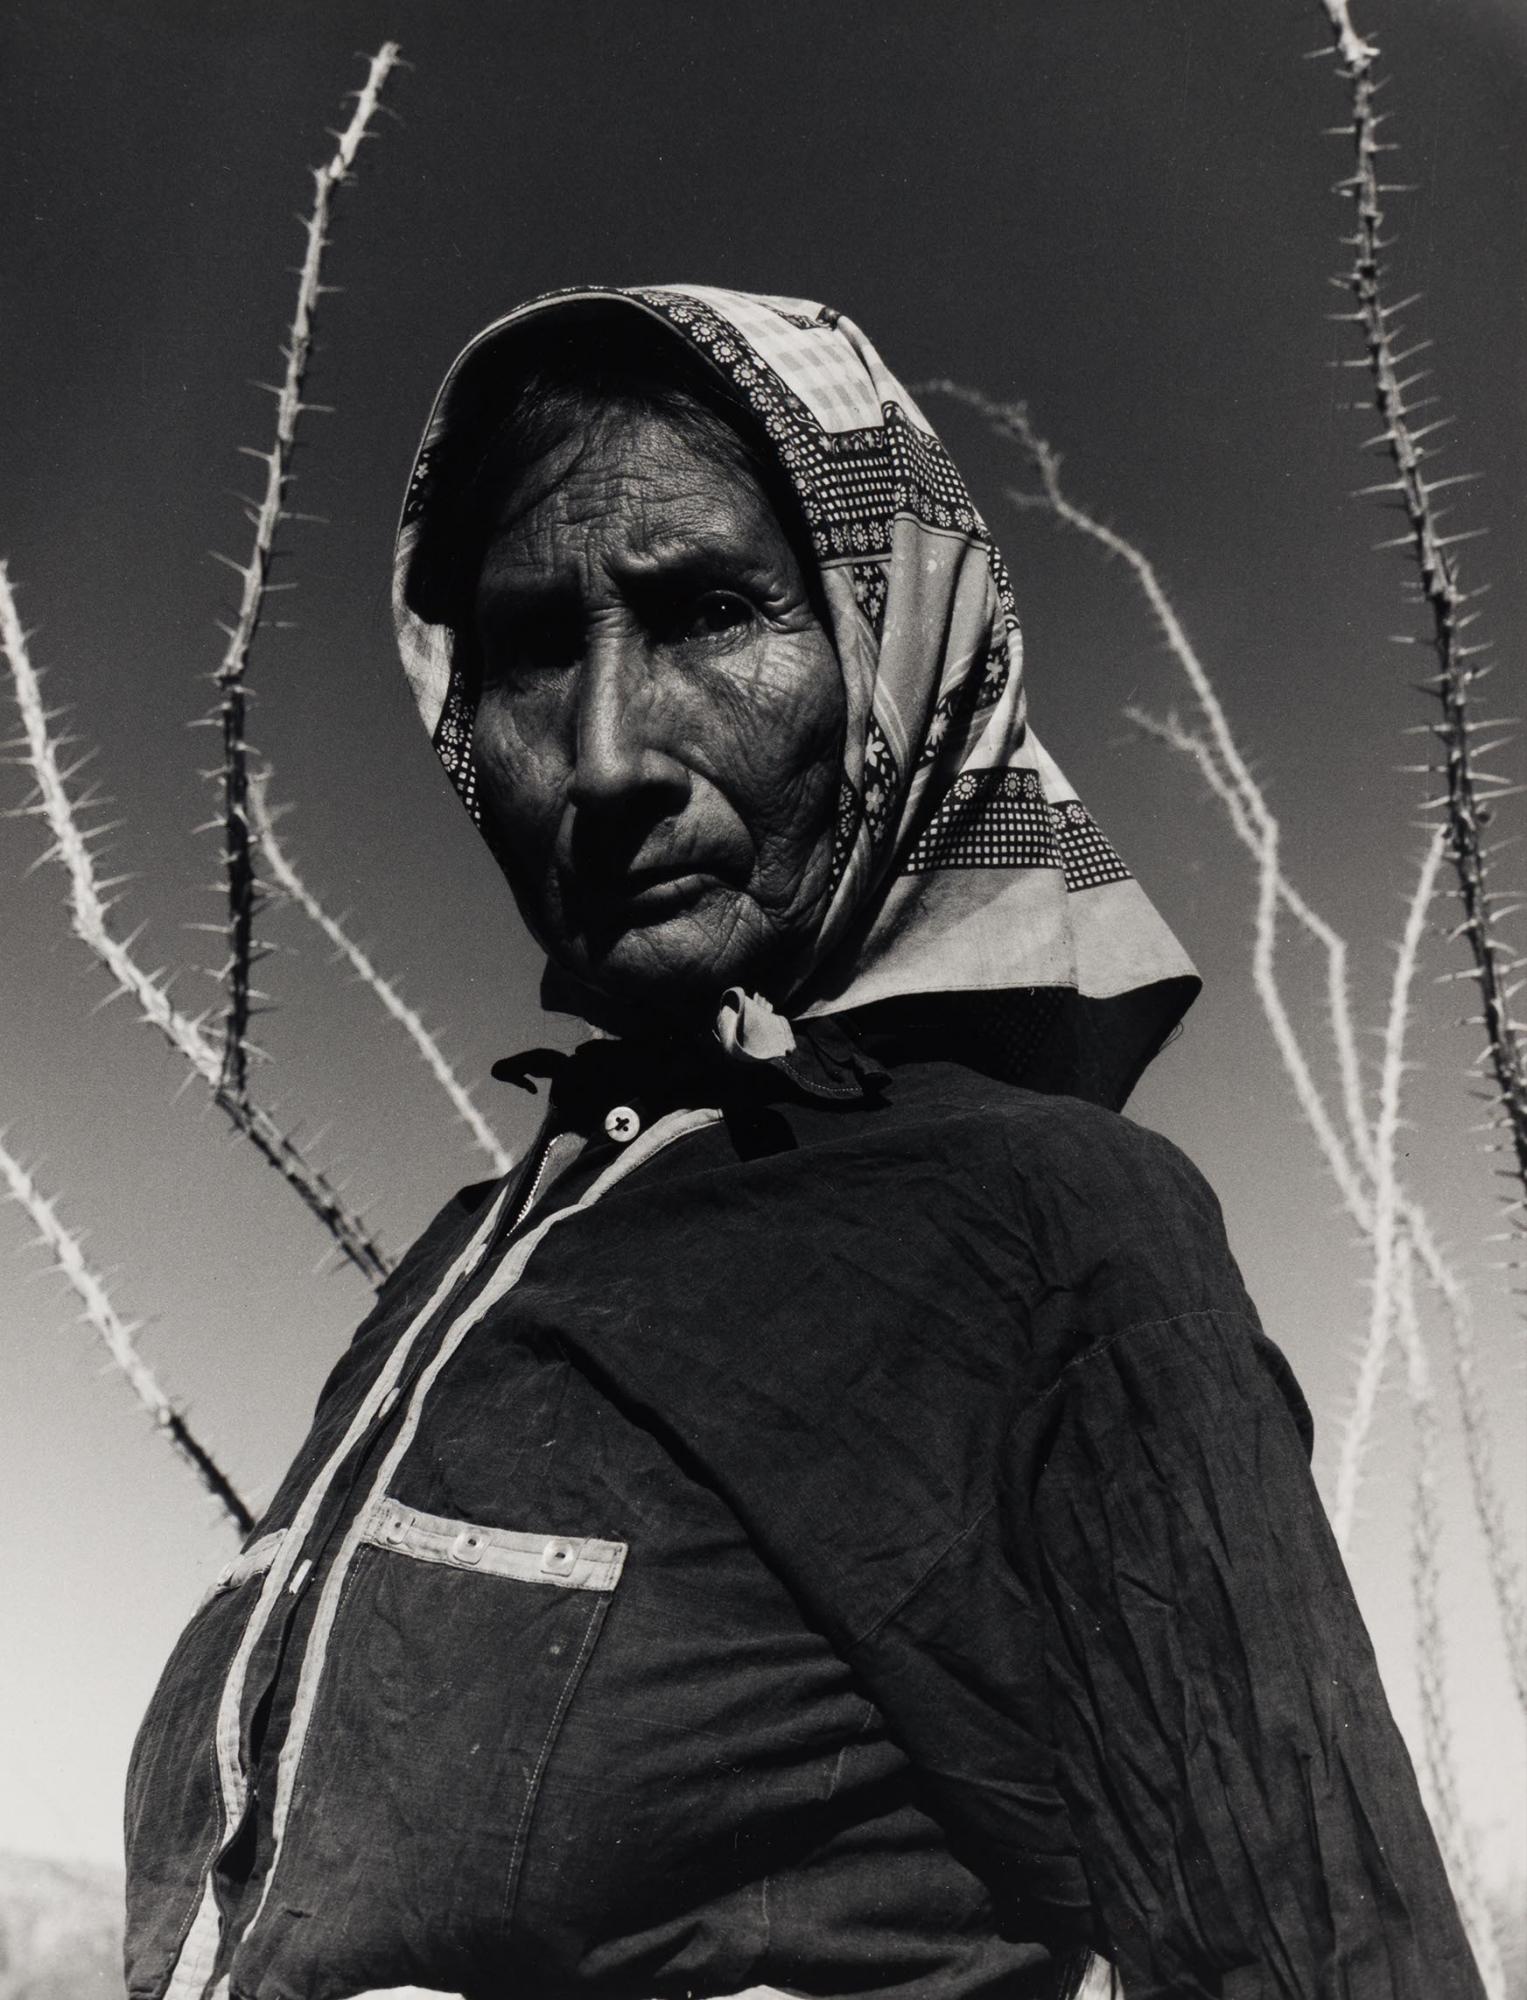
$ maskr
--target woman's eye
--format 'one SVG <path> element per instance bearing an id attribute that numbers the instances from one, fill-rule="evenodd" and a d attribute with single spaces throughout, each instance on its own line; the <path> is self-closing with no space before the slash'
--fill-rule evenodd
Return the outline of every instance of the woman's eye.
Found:
<path id="1" fill-rule="evenodd" d="M 495 683 L 562 671 L 576 659 L 580 636 L 572 626 L 556 620 L 534 620 L 502 626 L 485 634 L 482 649 L 486 677 Z"/>
<path id="2" fill-rule="evenodd" d="M 704 594 L 685 607 L 675 621 L 676 635 L 680 640 L 700 640 L 727 636 L 753 621 L 753 609 L 746 599 L 731 592 L 713 591 Z"/>

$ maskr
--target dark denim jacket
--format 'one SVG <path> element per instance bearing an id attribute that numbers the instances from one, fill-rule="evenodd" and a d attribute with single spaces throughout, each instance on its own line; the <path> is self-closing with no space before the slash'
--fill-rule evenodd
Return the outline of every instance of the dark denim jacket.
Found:
<path id="1" fill-rule="evenodd" d="M 590 1665 L 654 1534 L 633 1472 L 600 1490 L 586 1450 L 548 1454 L 508 1355 L 547 1357 L 713 1504 L 784 1594 L 735 1621 L 738 1639 L 787 1627 L 812 1724 L 798 1767 L 817 1770 L 869 1716 L 895 1799 L 866 1784 L 858 1816 L 920 1814 L 908 1906 L 1015 1946 L 1001 1961 L 1014 1992 L 1060 1991 L 1071 1955 L 1093 1945 L 1120 1965 L 1130 2000 L 1189 1995 L 1472 1996 L 1478 1989 L 1407 1760 L 1308 1473 L 1308 1417 L 1281 1357 L 1261 1333 L 1227 1251 L 1214 1197 L 1174 1148 L 1107 1111 L 992 1083 L 950 1064 L 898 1067 L 885 1091 L 829 1103 L 793 1092 L 740 1113 L 663 1107 L 627 1147 L 596 1139 L 561 1176 L 447 1211 L 395 1275 L 324 1391 L 310 1436 L 243 1557 L 182 1638 L 143 1727 L 129 1784 L 130 1989 L 135 2000 L 190 2000 L 227 1976 L 234 1996 L 313 2000 L 405 1982 L 465 1991 L 558 1990 L 559 1978 L 616 1993 L 716 1991 L 734 1970 L 784 1979 L 767 1955 L 695 1963 L 679 1923 L 644 1957 L 580 1942 L 559 1968 L 516 1949 L 517 1895 L 568 1822 L 545 1805 L 601 1681 Z M 748 1861 L 755 1798 L 738 1792 L 735 1880 L 811 1867 L 824 1825 L 766 1801 L 770 1837 Z M 794 1975 L 825 1990 L 882 1990 L 907 1975 L 832 1952 L 835 1881 L 862 1880 L 847 1868 L 812 1905 L 822 1949 Z M 678 1795 L 652 1812 L 651 1839 L 682 1859 L 689 1815 Z M 608 1921 L 625 1927 L 618 1858 L 610 1863 Z"/>

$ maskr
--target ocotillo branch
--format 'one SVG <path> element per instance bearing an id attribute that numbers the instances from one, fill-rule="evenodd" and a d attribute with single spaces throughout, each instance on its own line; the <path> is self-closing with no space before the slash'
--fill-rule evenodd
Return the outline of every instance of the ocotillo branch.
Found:
<path id="1" fill-rule="evenodd" d="M 37 1228 L 39 1244 L 50 1252 L 54 1263 L 81 1303 L 81 1319 L 99 1336 L 112 1361 L 155 1426 L 222 1507 L 242 1536 L 254 1526 L 254 1517 L 227 1476 L 165 1392 L 135 1343 L 137 1328 L 122 1320 L 112 1303 L 103 1278 L 88 1262 L 78 1237 L 58 1218 L 56 1200 L 45 1196 L 31 1173 L 0 1139 L 0 1181 Z"/>
<path id="2" fill-rule="evenodd" d="M 1369 371 L 1381 428 L 1366 444 L 1387 451 L 1395 476 L 1362 491 L 1397 498 L 1408 521 L 1404 534 L 1379 546 L 1410 549 L 1429 619 L 1438 672 L 1428 684 L 1442 709 L 1435 733 L 1442 749 L 1445 790 L 1441 800 L 1462 911 L 1459 933 L 1467 939 L 1480 994 L 1485 1064 L 1491 1074 L 1515 1167 L 1510 1208 L 1518 1229 L 1527 1229 L 1527 1069 L 1522 1026 L 1511 1013 L 1513 967 L 1499 937 L 1487 876 L 1486 831 L 1495 803 L 1516 787 L 1477 768 L 1476 728 L 1468 708 L 1481 657 L 1490 649 L 1469 634 L 1475 617 L 1460 577 L 1457 549 L 1483 530 L 1441 533 L 1438 492 L 1470 479 L 1469 474 L 1432 478 L 1430 462 L 1440 448 L 1435 436 L 1448 419 L 1430 416 L 1420 425 L 1416 414 L 1436 401 L 1411 395 L 1428 370 L 1405 371 L 1418 348 L 1400 349 L 1401 315 L 1415 300 L 1388 301 L 1385 290 L 1383 197 L 1403 190 L 1380 179 L 1379 159 L 1396 149 L 1379 135 L 1383 115 L 1375 110 L 1377 47 L 1354 28 L 1347 0 L 1320 0 L 1348 94 L 1352 122 L 1334 131 L 1352 140 L 1355 165 L 1336 190 L 1355 204 L 1351 267 L 1334 281 L 1352 294 L 1355 309 L 1338 317 L 1358 324 L 1366 352 L 1354 365 Z"/>
<path id="3" fill-rule="evenodd" d="M 243 564 L 221 557 L 241 578 L 240 602 L 215 679 L 220 692 L 224 853 L 227 900 L 226 1002 L 220 1086 L 235 1103 L 247 1096 L 254 927 L 259 902 L 249 813 L 246 679 L 250 656 L 269 595 L 276 534 L 287 513 L 286 500 L 309 360 L 335 193 L 347 177 L 378 108 L 382 86 L 400 58 L 397 45 L 388 41 L 369 59 L 367 76 L 331 158 L 313 172 L 314 198 L 305 222 L 306 241 L 293 317 L 284 350 L 285 374 L 279 386 L 271 385 L 276 399 L 276 433 L 269 451 L 245 450 L 266 469 L 263 492 L 247 503 L 254 532 L 250 554 Z"/>
<path id="4" fill-rule="evenodd" d="M 275 813 L 268 803 L 268 773 L 251 776 L 249 794 L 252 822 L 262 860 L 271 880 L 323 933 L 390 1017 L 401 1026 L 473 1139 L 502 1175 L 514 1162 L 483 1116 L 417 1010 L 408 1004 L 371 957 L 350 935 L 343 923 L 330 915 L 303 879 L 276 832 Z"/>
<path id="5" fill-rule="evenodd" d="M 8 665 L 24 729 L 17 749 L 34 782 L 36 797 L 20 811 L 43 819 L 53 839 L 46 855 L 59 861 L 67 874 L 70 926 L 112 976 L 115 993 L 132 996 L 144 1021 L 156 1028 L 185 1060 L 235 1126 L 276 1169 L 328 1231 L 341 1253 L 374 1284 L 386 1277 L 390 1263 L 333 1184 L 307 1161 L 300 1149 L 246 1093 L 236 1096 L 223 1083 L 221 1054 L 202 1017 L 189 1017 L 175 1006 L 161 977 L 141 966 L 112 925 L 110 891 L 98 880 L 93 849 L 96 837 L 82 827 L 57 750 L 5 564 L 0 561 L 0 651 Z"/>

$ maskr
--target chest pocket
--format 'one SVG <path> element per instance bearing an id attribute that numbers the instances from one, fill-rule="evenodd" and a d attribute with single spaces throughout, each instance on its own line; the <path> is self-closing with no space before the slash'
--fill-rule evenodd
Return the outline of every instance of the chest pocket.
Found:
<path id="1" fill-rule="evenodd" d="M 234 1954 L 233 1992 L 301 1992 L 312 2000 L 409 1983 L 427 1971 L 429 1985 L 465 1989 L 503 1949 L 541 1775 L 611 1603 L 626 1554 L 625 1544 L 598 1538 L 504 1530 L 429 1514 L 386 1496 L 369 1509 L 327 1637 L 275 1870 L 261 1912 Z"/>

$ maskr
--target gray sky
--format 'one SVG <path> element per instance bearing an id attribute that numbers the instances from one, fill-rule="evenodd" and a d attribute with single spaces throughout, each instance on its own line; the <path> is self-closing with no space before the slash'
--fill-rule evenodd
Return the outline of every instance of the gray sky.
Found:
<path id="1" fill-rule="evenodd" d="M 298 504 L 330 520 L 284 536 L 296 627 L 261 639 L 252 733 L 274 763 L 295 854 L 480 1079 L 496 1054 L 541 1038 L 534 954 L 414 723 L 385 615 L 389 537 L 418 428 L 445 363 L 480 322 L 552 284 L 686 279 L 822 298 L 853 314 L 906 381 L 944 373 L 1029 402 L 1079 497 L 1147 547 L 1175 595 L 1283 822 L 1290 873 L 1351 938 L 1364 1019 L 1379 1021 L 1417 839 L 1413 660 L 1384 639 L 1407 626 L 1399 559 L 1370 552 L 1393 524 L 1348 490 L 1382 474 L 1356 450 L 1372 425 L 1338 406 L 1360 379 L 1328 365 L 1354 349 L 1328 278 L 1339 266 L 1342 101 L 1313 0 L 893 0 L 394 3 L 12 0 L 0 13 L 0 238 L 10 267 L 0 341 L 1 535 L 55 700 L 66 704 L 124 823 L 112 850 L 150 964 L 183 965 L 183 1004 L 209 1005 L 218 944 L 186 926 L 218 915 L 200 733 L 233 582 L 206 551 L 242 552 L 237 445 L 267 442 L 270 405 L 249 383 L 275 374 L 308 180 L 366 49 L 396 36 L 410 61 L 340 212 L 312 393 L 336 409 L 306 430 Z M 0 1126 L 65 1199 L 166 1378 L 253 1498 L 268 1495 L 366 1294 L 348 1272 L 313 1273 L 324 1246 L 293 1201 L 181 1083 L 174 1060 L 117 1004 L 68 931 L 34 823 L 0 825 Z M 966 416 L 930 407 L 1010 558 L 1039 732 L 1202 966 L 1208 991 L 1131 1108 L 1183 1144 L 1216 1183 L 1253 1292 L 1318 1411 L 1323 1480 L 1366 1310 L 1361 1265 L 1280 1072 L 1249 985 L 1250 876 L 1195 779 L 1121 721 L 1122 706 L 1187 702 L 1122 570 L 1004 502 L 1016 469 Z M 0 1530 L 9 1640 L 0 1739 L 0 1845 L 110 1855 L 126 1747 L 161 1660 L 229 1538 L 132 1409 L 9 1212 L 0 1215 Z M 1375 0 L 1357 10 L 1387 51 L 1399 159 L 1395 296 L 1419 289 L 1457 442 L 1443 469 L 1485 473 L 1456 523 L 1492 525 L 1473 562 L 1505 660 L 1489 713 L 1521 706 L 1526 12 L 1509 0 Z M 293 913 L 272 913 L 266 1095 L 315 1129 L 394 1250 L 480 1162 L 408 1052 Z M 1491 1180 L 1471 1134 L 1459 989 L 1426 978 L 1419 995 L 1407 1168 L 1478 1287 L 1483 1363 L 1502 1449 L 1524 1445 L 1519 1349 L 1490 1259 Z M 1449 1435 L 1449 1580 L 1468 1799 L 1483 1822 L 1506 1814 L 1522 1762 Z M 1403 1717 L 1412 1710 L 1404 1568 L 1408 1455 L 1402 1395 L 1391 1389 L 1355 1572 Z M 1289 986 L 1303 1021 L 1319 1021 L 1319 968 L 1292 954 Z M 509 1138 L 525 1135 L 528 1102 L 489 1083 L 482 1100 Z M 0 807 L 23 800 L 22 775 L 3 772 Z M 1427 975 L 1462 962 L 1434 943 Z"/>

